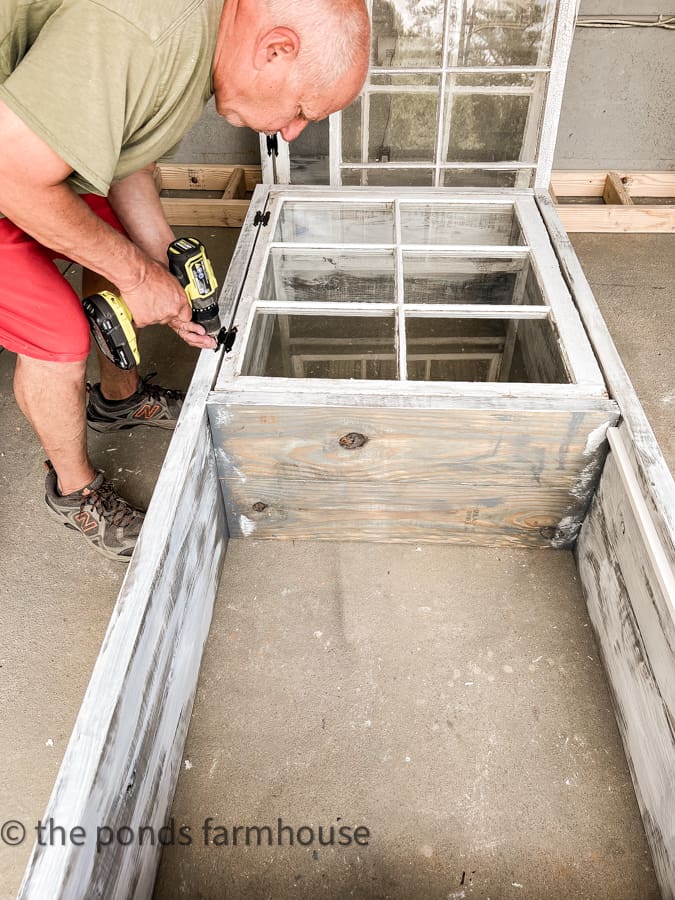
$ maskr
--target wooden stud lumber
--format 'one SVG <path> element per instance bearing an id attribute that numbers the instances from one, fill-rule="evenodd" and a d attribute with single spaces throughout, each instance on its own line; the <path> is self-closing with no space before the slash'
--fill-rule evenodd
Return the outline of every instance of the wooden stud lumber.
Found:
<path id="1" fill-rule="evenodd" d="M 162 207 L 169 223 L 173 225 L 188 225 L 212 227 L 242 227 L 245 218 L 249 207 L 249 200 L 202 199 L 178 198 L 161 198 Z"/>
<path id="2" fill-rule="evenodd" d="M 169 164 L 161 163 L 157 166 L 161 176 L 161 189 L 166 190 L 187 190 L 202 191 L 209 190 L 224 191 L 229 181 L 236 169 L 240 169 L 244 172 L 245 186 L 246 191 L 252 192 L 261 179 L 261 170 L 259 166 L 233 166 L 206 164 L 198 165 Z"/>
<path id="3" fill-rule="evenodd" d="M 196 165 L 160 164 L 155 168 L 155 182 L 159 191 L 188 191 L 196 193 L 194 198 L 161 197 L 162 207 L 169 223 L 173 225 L 188 225 L 212 227 L 241 227 L 248 211 L 249 201 L 245 197 L 247 192 L 252 192 L 261 179 L 261 167 L 250 166 Z M 220 199 L 198 197 L 199 193 L 205 191 L 222 191 Z"/>
<path id="4" fill-rule="evenodd" d="M 223 200 L 244 199 L 246 189 L 245 182 L 245 170 L 241 167 L 236 167 L 229 178 L 225 189 L 221 198 Z"/>
<path id="5" fill-rule="evenodd" d="M 607 175 L 605 185 L 603 192 L 603 199 L 606 205 L 615 204 L 633 206 L 633 201 L 630 196 L 629 192 L 620 175 L 614 171 L 610 171 Z"/>
<path id="6" fill-rule="evenodd" d="M 557 171 L 552 174 L 550 192 L 566 232 L 627 233 L 675 233 L 675 172 L 603 171 Z M 633 199 L 638 197 L 673 198 L 673 204 L 659 205 L 636 205 Z M 575 198 L 586 197 L 603 198 L 605 205 L 560 203 L 559 198 Z"/>
<path id="7" fill-rule="evenodd" d="M 559 171 L 552 172 L 551 185 L 558 197 L 601 197 L 604 191 L 607 177 L 607 170 L 588 171 L 584 170 L 574 171 Z M 617 171 L 616 174 L 634 197 L 646 197 L 675 198 L 675 171 Z"/>
<path id="8" fill-rule="evenodd" d="M 675 206 L 622 206 L 568 205 L 563 204 L 557 207 L 561 222 L 568 233 L 584 232 L 601 233 L 639 233 L 668 234 L 675 233 Z"/>

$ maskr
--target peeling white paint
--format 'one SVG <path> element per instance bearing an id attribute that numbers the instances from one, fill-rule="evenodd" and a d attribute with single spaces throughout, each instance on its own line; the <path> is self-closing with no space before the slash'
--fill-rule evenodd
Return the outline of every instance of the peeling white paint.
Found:
<path id="1" fill-rule="evenodd" d="M 256 528 L 256 523 L 244 515 L 239 515 L 239 526 L 241 531 L 244 536 L 249 536 L 255 532 Z"/>
<path id="2" fill-rule="evenodd" d="M 610 423 L 606 422 L 595 429 L 589 434 L 583 454 L 586 457 L 595 454 L 605 440 L 607 429 Z"/>

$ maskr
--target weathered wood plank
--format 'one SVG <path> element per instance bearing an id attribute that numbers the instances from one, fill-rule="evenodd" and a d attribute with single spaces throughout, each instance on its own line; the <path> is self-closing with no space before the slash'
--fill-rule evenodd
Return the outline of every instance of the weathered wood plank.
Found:
<path id="1" fill-rule="evenodd" d="M 626 442 L 629 452 L 635 459 L 635 470 L 657 531 L 668 552 L 675 557 L 675 483 L 662 454 L 646 415 L 627 373 L 580 264 L 555 208 L 546 194 L 537 194 L 537 201 L 545 221 L 563 273 L 593 345 L 612 396 L 620 405 L 622 416 L 629 432 L 629 438 Z"/>
<path id="2" fill-rule="evenodd" d="M 98 897 L 147 899 L 151 894 L 161 846 L 123 846 L 117 840 L 96 852 L 97 827 L 131 827 L 137 835 L 141 824 L 158 829 L 165 823 L 178 775 L 200 664 L 227 541 L 226 521 L 204 406 L 217 361 L 214 354 L 203 354 L 156 486 L 139 542 L 122 588 L 43 819 L 51 819 L 68 830 L 79 826 L 87 832 L 84 846 L 35 846 L 19 894 L 21 900 L 75 900 Z"/>
<path id="3" fill-rule="evenodd" d="M 436 482 L 446 479 L 462 483 L 489 482 L 497 478 L 526 486 L 546 483 L 569 484 L 570 490 L 588 467 L 595 467 L 606 429 L 618 416 L 612 403 L 596 411 L 536 412 L 518 409 L 493 411 L 476 407 L 451 410 L 393 410 L 368 407 L 328 408 L 301 406 L 226 406 L 209 402 L 209 411 L 221 476 L 241 471 L 246 477 L 268 476 L 290 480 Z M 369 440 L 358 450 L 345 450 L 338 440 L 347 433 L 363 433 Z"/>
<path id="4" fill-rule="evenodd" d="M 631 503 L 628 486 L 632 473 L 613 451 L 608 458 L 598 491 L 582 529 L 577 548 L 577 560 L 590 615 L 608 675 L 619 727 L 632 774 L 649 844 L 664 900 L 675 898 L 675 645 L 675 598 L 669 585 L 673 580 L 659 578 L 641 518 L 650 515 L 636 479 Z M 635 494 L 643 508 L 641 515 L 636 515 Z"/>
<path id="5" fill-rule="evenodd" d="M 163 210 L 168 222 L 173 225 L 186 225 L 216 227 L 242 227 L 251 201 L 235 199 L 231 200 L 213 199 L 170 198 L 161 197 L 161 201 Z"/>
<path id="6" fill-rule="evenodd" d="M 414 543 L 456 543 L 540 547 L 560 546 L 568 532 L 558 528 L 577 501 L 564 489 L 517 485 L 455 484 L 444 482 L 407 483 L 361 482 L 281 481 L 275 478 L 248 478 L 244 481 L 235 477 L 222 480 L 230 530 L 233 537 L 327 540 L 357 540 Z"/>

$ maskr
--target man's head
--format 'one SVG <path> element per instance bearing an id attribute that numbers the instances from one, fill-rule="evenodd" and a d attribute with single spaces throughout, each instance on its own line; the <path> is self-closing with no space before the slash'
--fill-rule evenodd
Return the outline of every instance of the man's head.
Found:
<path id="1" fill-rule="evenodd" d="M 292 140 L 299 135 L 309 121 L 317 121 L 348 105 L 358 93 L 367 73 L 370 31 L 369 21 L 362 0 L 227 0 L 220 26 L 213 71 L 217 111 L 235 126 L 246 126 L 262 132 L 280 132 L 286 140 Z"/>

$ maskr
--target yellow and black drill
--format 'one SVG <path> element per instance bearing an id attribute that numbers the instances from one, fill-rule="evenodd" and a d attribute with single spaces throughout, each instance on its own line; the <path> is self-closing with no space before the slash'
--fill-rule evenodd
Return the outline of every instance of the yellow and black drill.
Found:
<path id="1" fill-rule="evenodd" d="M 204 246 L 197 238 L 179 238 L 170 244 L 167 251 L 170 270 L 184 289 L 192 310 L 192 320 L 204 326 L 206 333 L 212 335 L 220 347 L 225 341 L 224 331 L 221 327 L 217 297 L 218 284 Z M 83 307 L 93 336 L 104 355 L 120 369 L 129 369 L 139 365 L 140 359 L 135 332 L 130 311 L 121 297 L 109 291 L 103 291 L 83 299 Z"/>

